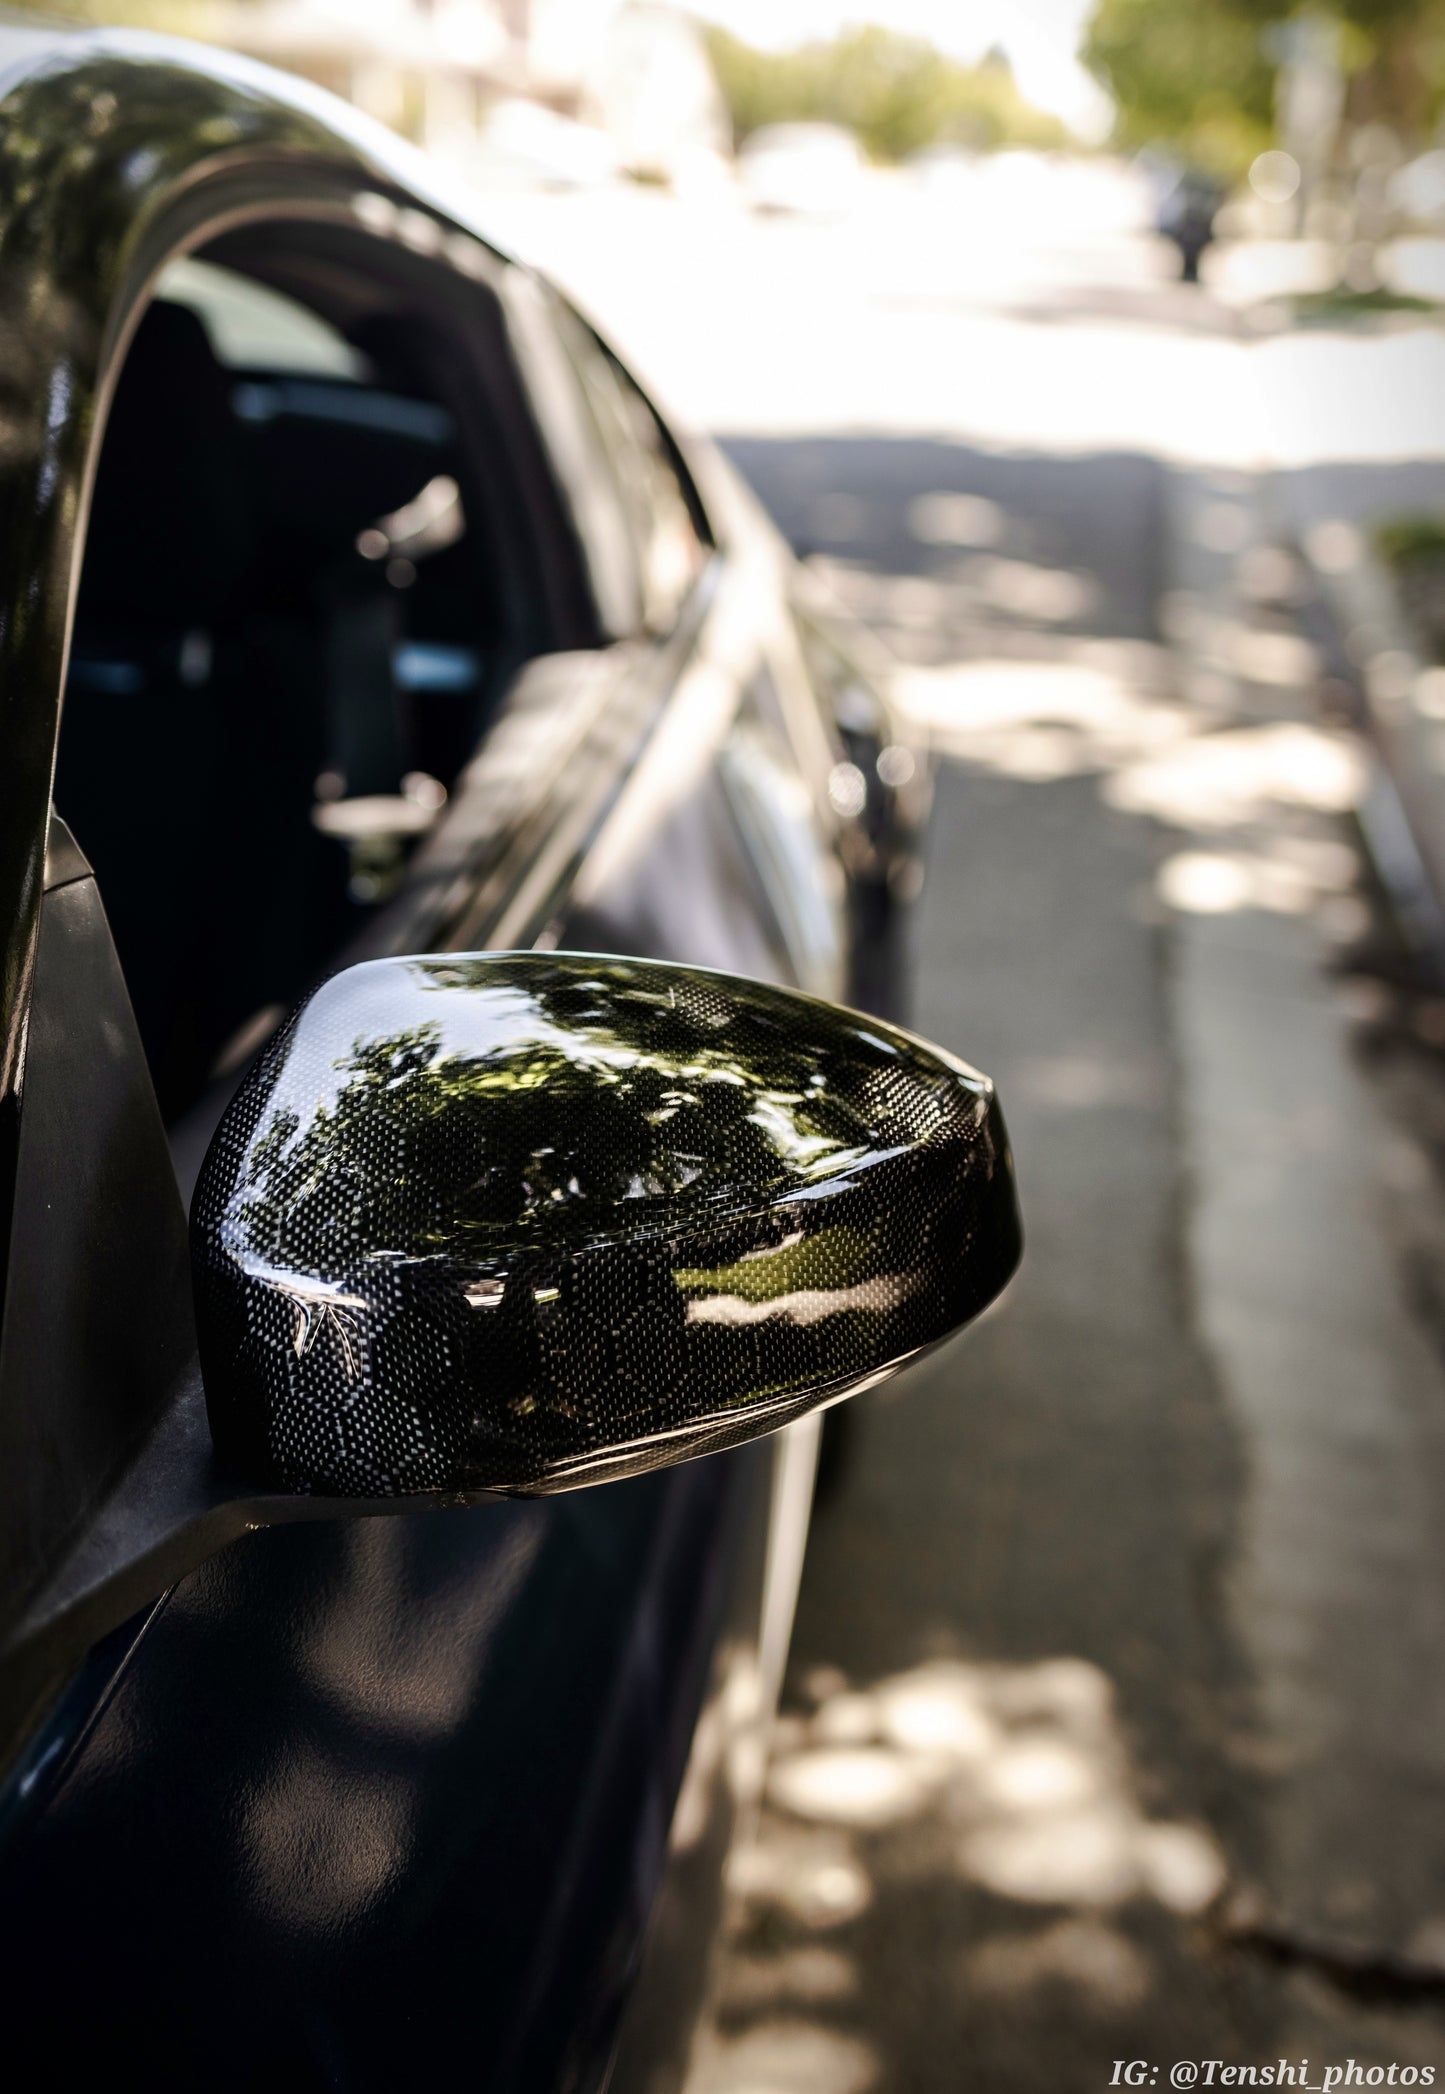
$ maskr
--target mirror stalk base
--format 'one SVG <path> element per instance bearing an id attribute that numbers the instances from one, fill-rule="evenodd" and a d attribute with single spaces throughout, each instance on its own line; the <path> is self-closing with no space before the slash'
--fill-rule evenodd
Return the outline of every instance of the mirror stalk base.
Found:
<path id="1" fill-rule="evenodd" d="M 158 1423 L 119 1478 L 71 1551 L 5 1634 L 0 1650 L 0 1768 L 7 1767 L 92 1647 L 185 1576 L 245 1534 L 275 1525 L 459 1508 L 497 1500 L 496 1491 L 433 1491 L 392 1498 L 339 1498 L 261 1490 L 225 1469 L 214 1453 L 199 1369 L 194 1364 Z"/>

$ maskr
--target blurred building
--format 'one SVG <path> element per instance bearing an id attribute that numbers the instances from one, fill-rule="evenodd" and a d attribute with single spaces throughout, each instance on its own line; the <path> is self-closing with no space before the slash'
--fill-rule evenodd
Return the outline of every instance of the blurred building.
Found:
<path id="1" fill-rule="evenodd" d="M 518 101 L 549 110 L 557 123 L 537 126 L 531 151 L 555 158 L 559 179 L 583 179 L 586 168 L 612 165 L 653 179 L 674 180 L 702 154 L 726 153 L 729 137 L 726 114 L 700 30 L 691 17 L 655 0 L 225 0 L 211 32 L 234 48 L 314 80 L 429 148 L 464 165 L 484 151 L 489 126 Z M 585 137 L 568 139 L 569 124 L 598 135 L 596 152 Z"/>

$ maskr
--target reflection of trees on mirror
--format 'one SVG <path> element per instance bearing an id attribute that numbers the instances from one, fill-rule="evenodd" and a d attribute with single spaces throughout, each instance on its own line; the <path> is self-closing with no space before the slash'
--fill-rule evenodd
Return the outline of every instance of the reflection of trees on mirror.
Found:
<path id="1" fill-rule="evenodd" d="M 524 996 L 503 962 L 420 962 L 408 972 L 416 986 L 493 1002 L 516 1016 L 509 1037 L 479 1053 L 452 1045 L 445 1016 L 357 1043 L 336 1065 L 344 1080 L 304 1126 L 296 1112 L 278 1106 L 253 1147 L 241 1206 L 251 1249 L 271 1262 L 306 1265 L 337 1260 L 359 1243 L 412 1255 L 482 1255 L 515 1242 L 574 1244 L 614 1234 L 623 1202 L 630 1229 L 666 1226 L 683 1196 L 696 1219 L 751 1206 L 763 1192 L 832 1175 L 888 1139 L 885 1066 L 868 1112 L 851 1030 L 848 1094 L 839 1094 L 815 1039 L 800 1046 L 767 1003 L 640 980 L 624 966 L 559 967 L 552 979 L 539 981 L 534 960 Z M 897 1052 L 879 1040 L 881 1066 Z"/>

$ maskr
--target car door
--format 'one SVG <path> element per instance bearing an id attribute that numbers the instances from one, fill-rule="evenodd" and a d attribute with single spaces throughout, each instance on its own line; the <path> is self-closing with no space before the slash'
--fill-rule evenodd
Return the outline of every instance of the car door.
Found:
<path id="1" fill-rule="evenodd" d="M 296 748 L 305 680 L 412 646 L 435 677 L 467 638 L 404 635 L 339 580 L 317 585 L 312 651 L 280 588 L 264 632 L 221 572 L 203 609 L 156 605 L 145 634 L 118 633 L 103 591 L 71 677 L 66 735 L 89 714 L 113 732 L 78 771 L 62 745 L 52 837 L 33 985 L 0 1389 L 21 1484 L 43 1529 L 41 1474 L 83 1418 L 103 1443 L 121 1395 L 141 1415 L 187 1342 L 181 1196 L 232 1084 L 277 1014 L 267 985 L 375 953 L 545 944 L 657 954 L 842 992 L 847 971 L 844 903 L 819 782 L 830 753 L 784 625 L 776 552 L 714 531 L 680 453 L 627 373 L 547 291 L 413 206 L 372 195 L 340 228 L 297 193 L 206 247 L 212 266 L 346 318 L 373 366 L 412 371 L 395 326 L 397 303 L 463 342 L 485 298 L 494 328 L 486 374 L 457 360 L 446 408 L 473 446 L 490 442 L 495 545 L 511 540 L 482 735 L 411 824 L 399 753 L 321 706 L 312 742 Z M 794 1436 L 575 1496 L 452 1514 L 272 1527 L 212 1555 L 106 1635 L 44 1711 L 9 1778 L 0 1908 L 11 1985 L 10 2046 L 28 2084 L 66 2086 L 121 2065 L 157 2086 L 398 2087 L 449 2069 L 494 2088 L 601 2086 L 667 1861 L 673 1810 L 705 1700 L 757 1714 L 781 1657 L 812 1443 Z M 229 371 L 216 410 L 208 544 L 224 542 L 257 468 L 241 437 L 360 410 L 366 391 L 319 400 L 331 378 Z M 275 812 L 336 731 L 354 772 L 290 849 Z M 145 755 L 112 711 L 134 670 L 158 699 Z M 303 893 L 334 892 L 347 872 L 323 951 L 293 936 Z M 135 1010 L 165 1037 L 173 1104 L 163 1128 Z M 727 1834 L 726 1753 L 703 1766 L 715 1857 Z M 417 565 L 404 504 L 385 513 L 389 564 Z M 184 996 L 213 1013 L 199 1043 L 171 1023 Z M 786 1500 L 794 1538 L 770 1556 L 769 1516 Z"/>

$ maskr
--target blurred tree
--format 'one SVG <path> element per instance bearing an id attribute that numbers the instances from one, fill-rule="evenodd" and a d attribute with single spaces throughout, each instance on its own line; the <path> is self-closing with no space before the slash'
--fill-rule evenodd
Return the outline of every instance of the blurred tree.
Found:
<path id="1" fill-rule="evenodd" d="M 20 13 L 33 13 L 73 23 L 90 22 L 111 26 L 140 27 L 159 32 L 205 39 L 214 36 L 216 11 L 209 0 L 9 0 Z"/>
<path id="2" fill-rule="evenodd" d="M 848 31 L 830 44 L 814 44 L 780 54 L 757 51 L 721 29 L 709 33 L 709 46 L 738 142 L 766 124 L 788 121 L 827 121 L 852 129 L 873 159 L 896 161 L 941 140 L 982 148 L 1011 144 L 1053 147 L 1069 143 L 1066 127 L 1055 117 L 1032 107 L 1020 94 L 1006 60 L 994 53 L 977 66 L 960 65 L 926 42 L 875 26 Z"/>
<path id="3" fill-rule="evenodd" d="M 1167 142 L 1200 166 L 1236 178 L 1273 139 L 1275 81 L 1291 18 L 1313 14 L 1340 22 L 1342 63 L 1349 80 L 1346 126 L 1385 122 L 1408 142 L 1421 142 L 1439 120 L 1445 101 L 1445 0 L 1339 0 L 1313 7 L 1286 0 L 1099 0 L 1083 41 L 1082 59 L 1118 103 L 1116 138 L 1128 148 Z"/>
<path id="4" fill-rule="evenodd" d="M 1445 102 L 1445 0 L 1342 0 L 1337 9 L 1347 28 L 1346 67 L 1351 76 L 1347 121 L 1354 124 L 1386 122 L 1409 142 L 1423 140 L 1439 122 Z"/>
<path id="5" fill-rule="evenodd" d="M 1235 6 L 1214 0 L 1100 0 L 1087 29 L 1081 56 L 1117 104 L 1116 140 L 1130 149 L 1166 142 L 1198 166 L 1225 178 L 1237 178 L 1272 139 L 1275 64 L 1268 57 L 1259 19 L 1269 0 Z"/>
<path id="6" fill-rule="evenodd" d="M 555 1234 L 566 1244 L 610 1235 L 624 1206 L 634 1229 L 649 1220 L 674 1227 L 685 1188 L 701 1211 L 734 1212 L 785 1182 L 800 1186 L 878 1146 L 877 1128 L 850 1093 L 830 1086 L 816 1047 L 792 1034 L 777 1014 L 735 998 L 721 1030 L 714 1009 L 631 986 L 625 966 L 599 961 L 586 972 L 560 962 L 553 982 L 528 980 L 514 993 L 528 1011 L 515 1037 L 472 1056 L 453 1052 L 438 1021 L 358 1041 L 334 1066 L 344 1079 L 303 1124 L 293 1110 L 277 1110 L 250 1152 L 246 1193 L 237 1214 L 251 1248 L 269 1261 L 305 1268 L 319 1245 L 369 1242 L 414 1258 L 442 1251 L 485 1251 Z M 413 963 L 425 987 L 475 986 L 498 995 L 505 962 L 459 959 Z"/>

